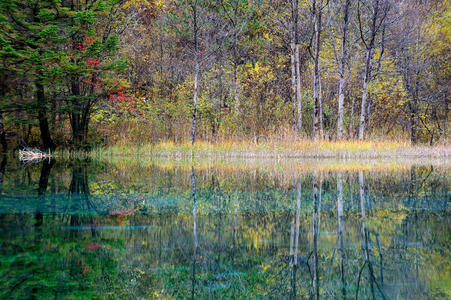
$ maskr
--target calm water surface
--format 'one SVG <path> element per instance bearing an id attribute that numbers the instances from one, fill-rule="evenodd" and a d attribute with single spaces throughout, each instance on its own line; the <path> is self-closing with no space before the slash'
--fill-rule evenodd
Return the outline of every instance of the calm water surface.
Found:
<path id="1" fill-rule="evenodd" d="M 25 166 L 17 162 L 17 158 L 3 158 L 0 164 L 0 299 L 54 298 L 87 299 L 162 299 L 185 298 L 214 299 L 221 298 L 256 299 L 449 299 L 451 295 L 451 248 L 450 167 L 437 164 L 378 165 L 310 163 L 295 161 L 260 163 L 239 162 L 179 163 L 172 161 L 47 161 Z"/>

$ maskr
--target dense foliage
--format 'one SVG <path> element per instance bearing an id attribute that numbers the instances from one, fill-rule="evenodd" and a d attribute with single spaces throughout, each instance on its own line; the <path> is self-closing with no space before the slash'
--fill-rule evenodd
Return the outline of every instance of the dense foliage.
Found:
<path id="1" fill-rule="evenodd" d="M 108 143 L 151 143 L 162 140 L 184 141 L 198 139 L 213 141 L 228 139 L 250 139 L 258 141 L 269 136 L 295 137 L 299 135 L 316 139 L 346 139 L 375 137 L 402 138 L 430 144 L 448 141 L 451 29 L 449 1 L 339 0 L 272 0 L 141 0 L 137 1 L 105 0 L 80 1 L 70 0 L 0 0 L 0 141 L 3 148 L 26 144 L 52 149 L 57 146 L 84 147 Z"/>

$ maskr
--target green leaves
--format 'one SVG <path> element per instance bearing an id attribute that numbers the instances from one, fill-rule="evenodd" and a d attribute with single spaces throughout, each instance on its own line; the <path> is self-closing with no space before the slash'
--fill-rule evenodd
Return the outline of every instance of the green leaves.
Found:
<path id="1" fill-rule="evenodd" d="M 44 40 L 45 41 L 53 41 L 57 42 L 58 41 L 62 41 L 63 39 L 59 34 L 59 27 L 56 25 L 49 25 L 41 30 L 36 36 Z"/>

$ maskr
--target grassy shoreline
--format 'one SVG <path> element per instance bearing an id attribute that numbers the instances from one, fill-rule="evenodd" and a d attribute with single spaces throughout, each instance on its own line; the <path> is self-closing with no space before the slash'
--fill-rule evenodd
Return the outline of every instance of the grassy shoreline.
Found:
<path id="1" fill-rule="evenodd" d="M 121 144 L 96 148 L 89 152 L 87 156 L 139 156 L 181 158 L 193 157 L 200 158 L 269 158 L 273 159 L 290 158 L 327 158 L 350 159 L 407 158 L 446 158 L 451 157 L 451 146 L 445 145 L 432 146 L 412 145 L 408 142 L 386 141 L 322 141 L 316 142 L 309 140 L 301 140 L 293 142 L 278 141 L 261 143 L 243 142 L 226 142 L 214 143 L 198 141 L 192 147 L 191 143 L 162 142 L 155 144 L 134 145 L 126 144 Z M 68 153 L 63 151 L 55 154 L 61 154 Z"/>

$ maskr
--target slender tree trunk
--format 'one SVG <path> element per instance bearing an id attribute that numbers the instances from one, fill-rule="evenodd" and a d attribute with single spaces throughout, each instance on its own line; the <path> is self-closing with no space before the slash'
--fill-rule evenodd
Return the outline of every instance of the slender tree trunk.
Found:
<path id="1" fill-rule="evenodd" d="M 324 140 L 323 121 L 323 114 L 322 95 L 322 88 L 321 73 L 321 69 L 319 69 L 319 73 L 318 82 L 319 82 L 318 87 L 319 95 L 318 93 L 319 98 L 317 99 L 319 99 L 318 104 L 319 102 L 319 133 L 321 141 L 323 138 Z"/>
<path id="2" fill-rule="evenodd" d="M 239 88 L 238 69 L 238 62 L 236 58 L 233 65 L 234 69 L 233 71 L 234 73 L 234 94 L 235 110 L 238 115 L 239 115 L 240 111 L 239 94 Z"/>
<path id="3" fill-rule="evenodd" d="M 337 139 L 339 140 L 343 139 L 343 130 L 344 100 L 346 87 L 345 74 L 346 70 L 347 48 L 347 33 L 349 17 L 349 9 L 351 1 L 350 0 L 346 0 L 343 13 L 344 17 L 343 22 L 342 45 L 340 66 L 339 73 L 340 77 L 339 84 L 338 112 L 337 133 Z"/>
<path id="4" fill-rule="evenodd" d="M 2 151 L 4 152 L 8 151 L 7 150 L 6 133 L 4 127 L 4 121 L 2 113 L 0 113 L 0 143 L 2 146 Z"/>
<path id="5" fill-rule="evenodd" d="M 365 65 L 365 69 L 363 75 L 363 82 L 362 95 L 361 108 L 359 130 L 359 139 L 363 140 L 365 133 L 365 125 L 366 117 L 367 101 L 368 85 L 371 80 L 372 74 L 373 64 L 374 48 L 376 36 L 381 26 L 377 26 L 377 22 L 380 8 L 380 0 L 373 0 L 373 12 L 370 30 L 370 39 L 369 43 L 366 43 L 365 40 L 361 25 L 360 10 L 358 14 L 359 25 L 361 38 L 365 45 L 366 49 Z"/>
<path id="6" fill-rule="evenodd" d="M 320 43 L 321 27 L 322 9 L 321 5 L 315 1 L 313 2 L 314 18 L 314 30 L 315 34 L 314 43 L 314 52 L 313 57 L 314 62 L 313 95 L 314 105 L 313 126 L 313 136 L 315 140 L 322 139 L 321 130 L 321 100 L 320 76 L 319 61 Z"/>
<path id="7" fill-rule="evenodd" d="M 2 151 L 5 152 L 7 151 L 7 147 L 6 134 L 4 126 L 4 121 L 3 114 L 4 113 L 0 112 L 0 143 L 2 146 Z M 6 83 L 6 76 L 2 76 L 0 79 L 0 97 L 4 98 L 6 94 L 6 88 L 7 90 Z"/>
<path id="8" fill-rule="evenodd" d="M 296 113 L 296 100 L 297 96 L 296 91 L 296 73 L 295 54 L 295 50 L 294 33 L 292 33 L 291 50 L 291 92 L 292 102 L 294 106 L 294 110 Z"/>
<path id="9" fill-rule="evenodd" d="M 416 144 L 417 142 L 417 122 L 418 106 L 416 97 L 415 97 L 410 101 L 409 105 L 410 115 L 409 125 L 410 129 L 410 139 L 412 144 Z"/>
<path id="10" fill-rule="evenodd" d="M 367 102 L 366 122 L 365 128 L 367 129 L 366 132 L 369 133 L 370 131 L 370 124 L 372 109 L 372 98 L 370 93 Z"/>
<path id="11" fill-rule="evenodd" d="M 234 83 L 233 81 L 234 87 L 234 94 L 235 110 L 238 116 L 240 113 L 239 92 L 239 85 L 238 70 L 239 60 L 237 48 L 237 34 L 235 31 L 233 38 L 233 53 Z M 235 25 L 237 23 L 236 18 L 234 21 Z"/>
<path id="12" fill-rule="evenodd" d="M 301 194 L 302 192 L 301 182 L 299 178 L 296 183 L 297 189 L 296 206 L 293 200 L 294 212 L 291 226 L 290 245 L 290 255 L 289 257 L 291 273 L 291 295 L 290 299 L 297 299 L 296 284 L 296 272 L 298 264 L 299 235 L 300 217 Z"/>
<path id="13" fill-rule="evenodd" d="M 301 133 L 302 129 L 302 105 L 301 92 L 300 71 L 300 63 L 299 44 L 297 43 L 295 47 L 296 49 L 295 53 L 296 69 L 296 86 L 297 106 L 297 129 L 298 133 Z"/>
<path id="14" fill-rule="evenodd" d="M 192 276 L 192 299 L 195 299 L 196 279 L 196 272 L 197 250 L 198 246 L 197 229 L 197 224 L 196 203 L 196 192 L 195 173 L 193 165 L 191 168 L 192 194 L 193 203 L 192 207 L 193 227 L 193 255 Z"/>
<path id="15" fill-rule="evenodd" d="M 40 130 L 42 143 L 45 150 L 54 150 L 56 147 L 51 137 L 49 126 L 48 117 L 47 118 L 46 100 L 45 96 L 44 87 L 40 80 L 35 81 L 37 99 L 38 113 L 39 126 Z"/>
<path id="16" fill-rule="evenodd" d="M 371 48 L 367 50 L 366 57 L 366 61 L 364 74 L 363 79 L 362 97 L 361 106 L 360 121 L 359 130 L 359 140 L 363 140 L 365 132 L 365 126 L 367 106 L 368 83 L 370 82 L 373 59 L 373 49 L 371 46 Z"/>
<path id="17" fill-rule="evenodd" d="M 450 115 L 449 112 L 449 97 L 445 97 L 444 102 L 445 106 L 444 113 L 443 126 L 445 141 L 446 145 L 448 142 L 448 138 L 449 134 L 448 129 L 448 120 Z"/>
<path id="18" fill-rule="evenodd" d="M 363 171 L 359 171 L 359 190 L 361 209 L 362 226 L 361 230 L 362 236 L 366 241 L 366 220 L 365 199 L 364 179 L 364 176 Z M 365 247 L 363 243 L 365 241 L 362 241 L 362 248 L 365 249 Z M 367 255 L 365 258 L 368 259 Z M 365 255 L 367 254 L 365 251 Z"/>
<path id="19" fill-rule="evenodd" d="M 298 38 L 298 30 L 299 8 L 299 0 L 292 0 L 292 17 L 293 21 L 292 30 L 292 42 L 291 46 L 292 50 L 292 73 L 293 95 L 295 92 L 296 98 L 296 105 L 297 117 L 296 128 L 299 135 L 302 130 L 302 108 L 301 91 L 300 68 L 300 49 Z"/>
<path id="20" fill-rule="evenodd" d="M 194 145 L 196 134 L 197 111 L 197 105 L 198 83 L 199 68 L 198 45 L 198 40 L 197 7 L 197 0 L 196 0 L 192 6 L 193 12 L 193 27 L 194 49 L 195 68 L 194 75 L 194 82 L 193 105 L 192 126 L 191 137 L 191 141 L 192 145 Z"/>
<path id="21" fill-rule="evenodd" d="M 344 232 L 343 209 L 343 205 L 342 182 L 342 172 L 337 172 L 337 201 L 338 223 L 338 239 L 340 250 L 340 270 L 342 285 L 342 293 L 343 299 L 346 299 L 346 292 L 345 269 L 345 261 L 344 238 Z"/>
<path id="22" fill-rule="evenodd" d="M 319 268 L 318 247 L 318 238 L 320 230 L 320 222 L 322 187 L 322 174 L 315 173 L 313 181 L 313 206 L 312 221 L 313 245 L 313 295 L 312 299 L 319 300 L 320 280 Z"/>
<path id="23" fill-rule="evenodd" d="M 354 124 L 353 118 L 354 120 L 354 111 L 355 101 L 355 97 L 352 97 L 351 107 L 350 118 L 350 122 L 348 130 L 348 134 L 350 138 L 354 138 Z"/>
<path id="24" fill-rule="evenodd" d="M 298 256 L 299 236 L 300 216 L 300 208 L 301 202 L 302 188 L 300 178 L 297 182 L 297 191 L 296 206 L 295 235 L 296 233 L 295 238 L 294 259 L 294 264 L 297 265 L 298 263 Z"/>

